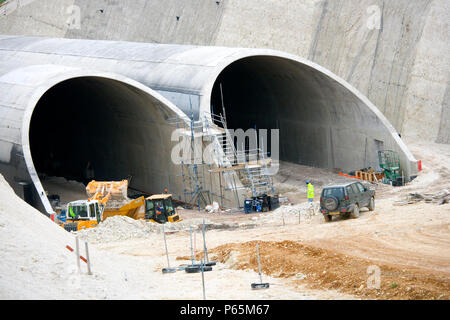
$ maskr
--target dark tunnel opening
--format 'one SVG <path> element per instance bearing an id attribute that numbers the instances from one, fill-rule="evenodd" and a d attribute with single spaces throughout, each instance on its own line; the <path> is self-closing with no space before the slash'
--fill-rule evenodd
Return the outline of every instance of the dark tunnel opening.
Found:
<path id="1" fill-rule="evenodd" d="M 274 153 L 270 138 L 272 129 L 279 129 L 279 159 L 303 165 L 333 169 L 333 168 L 348 169 L 363 168 L 364 163 L 375 163 L 376 159 L 364 159 L 364 140 L 374 132 L 380 129 L 378 118 L 366 108 L 355 95 L 336 81 L 311 67 L 286 58 L 269 56 L 252 56 L 235 61 L 223 70 L 215 81 L 211 96 L 211 112 L 216 115 L 223 114 L 222 103 L 225 107 L 225 111 L 228 128 L 245 130 L 253 128 L 268 130 L 266 146 L 259 145 L 260 149 L 267 148 L 269 155 Z M 372 138 L 370 144 L 367 148 L 372 146 Z"/>
<path id="2" fill-rule="evenodd" d="M 131 178 L 130 188 L 135 188 L 149 193 L 153 191 L 155 180 L 163 180 L 157 178 L 148 183 L 145 177 L 157 174 L 162 171 L 159 158 L 150 160 L 154 146 L 154 138 L 160 140 L 159 127 L 153 123 L 159 116 L 149 95 L 125 83 L 110 79 L 95 77 L 81 77 L 64 81 L 54 86 L 43 95 L 36 106 L 31 119 L 30 130 L 30 146 L 33 162 L 41 180 L 47 176 L 62 177 L 68 180 L 73 180 L 87 184 L 90 180 L 113 181 Z"/>
<path id="3" fill-rule="evenodd" d="M 264 63 L 263 58 L 259 57 L 253 57 L 240 60 L 227 67 L 218 77 L 213 87 L 211 98 L 211 112 L 215 115 L 225 115 L 227 128 L 236 130 L 241 129 L 246 132 L 249 129 L 268 129 L 268 138 L 271 133 L 270 129 L 278 128 L 275 118 L 277 113 L 275 107 L 270 89 L 265 80 L 261 78 L 258 70 L 261 63 Z M 235 138 L 235 147 L 240 150 L 248 150 L 252 148 L 250 145 L 250 137 L 246 137 L 243 145 L 237 145 L 239 140 Z M 271 151 L 271 139 L 269 138 L 264 149 L 269 155 Z M 217 125 L 222 126 L 217 117 L 213 118 Z M 258 143 L 261 147 L 258 134 L 256 134 Z"/>
<path id="4" fill-rule="evenodd" d="M 97 149 L 92 144 L 92 140 L 87 136 L 95 134 L 95 119 L 99 119 L 97 111 L 104 107 L 104 103 L 100 103 L 84 83 L 85 79 L 72 79 L 58 84 L 45 93 L 39 101 L 33 113 L 30 126 L 30 147 L 35 167 L 39 175 L 57 176 L 81 182 L 86 182 L 86 168 L 94 155 L 92 151 Z M 96 108 L 90 109 L 96 103 Z M 94 162 L 93 167 L 99 165 Z"/>
<path id="5" fill-rule="evenodd" d="M 280 160 L 284 160 L 309 165 L 317 165 L 316 159 L 304 154 L 302 158 L 295 158 L 286 151 L 287 144 L 283 143 L 282 139 L 289 139 L 290 132 L 288 122 L 301 121 L 308 117 L 301 102 L 302 96 L 315 93 L 307 86 L 301 87 L 308 73 L 304 70 L 300 70 L 298 66 L 286 59 L 274 57 L 260 56 L 241 59 L 228 66 L 219 76 L 214 85 L 211 98 L 212 114 L 223 114 L 222 103 L 225 107 L 225 112 L 228 129 L 241 129 L 245 131 L 249 129 L 267 129 L 267 135 L 266 146 L 262 146 L 259 138 L 258 140 L 259 148 L 264 148 L 270 156 L 272 151 L 271 140 L 271 129 L 280 129 L 280 143 L 279 152 Z M 237 149 L 250 149 L 249 141 L 247 137 L 243 146 L 235 145 Z M 301 140 L 301 136 L 296 137 Z"/>

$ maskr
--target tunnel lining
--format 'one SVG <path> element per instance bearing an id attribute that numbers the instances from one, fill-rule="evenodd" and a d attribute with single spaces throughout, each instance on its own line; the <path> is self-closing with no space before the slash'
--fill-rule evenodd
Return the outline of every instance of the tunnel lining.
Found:
<path id="1" fill-rule="evenodd" d="M 114 162 L 117 168 L 117 156 L 127 154 L 126 143 L 122 135 L 127 132 L 121 125 L 123 121 L 130 120 L 136 122 L 140 121 L 138 113 L 145 114 L 142 110 L 138 111 L 139 105 L 129 97 L 126 101 L 117 103 L 122 95 L 130 95 L 131 88 L 126 85 L 105 78 L 87 77 L 81 77 L 64 81 L 56 85 L 46 92 L 39 101 L 33 113 L 30 128 L 30 145 L 34 163 L 38 174 L 43 174 L 60 177 L 85 183 L 92 179 L 101 180 L 121 180 L 129 177 L 132 172 L 130 168 L 121 167 L 121 172 L 111 174 L 112 170 L 108 166 L 108 162 Z M 123 160 L 119 162 L 131 163 Z M 112 147 L 115 151 L 110 153 Z M 92 175 L 87 175 L 90 170 Z M 151 118 L 145 120 L 151 122 Z M 120 121 L 118 117 L 125 120 Z"/>
<path id="2" fill-rule="evenodd" d="M 291 55 L 274 52 L 277 54 L 263 55 L 242 55 L 224 59 L 202 92 L 206 98 L 201 106 L 204 111 L 207 107 L 214 113 L 222 113 L 219 89 L 219 85 L 225 77 L 229 76 L 232 89 L 238 89 L 237 97 L 249 100 L 253 96 L 247 92 L 257 92 L 252 84 L 244 84 L 244 78 L 260 83 L 259 97 L 255 94 L 266 108 L 261 108 L 257 105 L 250 109 L 250 117 L 256 118 L 266 115 L 264 121 L 249 121 L 249 117 L 242 116 L 242 111 L 248 106 L 236 104 L 237 99 L 231 99 L 231 107 L 229 106 L 230 96 L 226 94 L 227 86 L 222 87 L 229 128 L 262 128 L 280 128 L 280 160 L 332 169 L 339 168 L 345 170 L 379 165 L 377 157 L 368 158 L 365 149 L 370 148 L 376 153 L 376 140 L 385 141 L 387 145 L 400 151 L 405 171 L 416 171 L 411 166 L 411 161 L 416 161 L 399 137 L 395 129 L 376 107 L 365 97 L 350 85 L 327 70 L 313 63 Z M 299 117 L 299 110 L 291 107 L 288 102 L 304 100 L 322 108 L 303 108 L 305 112 Z M 297 93 L 291 94 L 279 89 L 290 81 L 297 81 L 302 84 Z M 305 137 L 303 146 L 299 143 L 286 143 L 287 136 Z M 296 130 L 295 121 L 302 126 L 305 130 Z M 360 139 L 354 135 L 355 129 L 361 133 Z M 357 148 L 362 150 L 358 156 L 353 150 Z M 240 115 L 235 117 L 228 114 L 234 111 Z M 317 149 L 327 150 L 320 154 Z M 275 94 L 266 94 L 271 89 Z M 254 73 L 248 77 L 246 72 Z M 272 103 L 271 109 L 266 107 Z M 232 121 L 236 117 L 239 121 Z M 309 146 L 314 144 L 317 148 Z M 339 116 L 346 113 L 345 117 Z"/>
<path id="3" fill-rule="evenodd" d="M 140 83 L 128 78 L 115 74 L 103 72 L 95 72 L 65 67 L 45 66 L 39 66 L 27 67 L 20 70 L 19 73 L 25 72 L 31 74 L 41 81 L 45 79 L 31 94 L 27 102 L 22 121 L 22 151 L 28 173 L 35 190 L 36 194 L 40 201 L 40 206 L 44 212 L 52 213 L 53 209 L 47 197 L 44 189 L 33 161 L 33 157 L 31 152 L 30 135 L 31 122 L 34 110 L 43 96 L 55 86 L 62 82 L 81 77 L 101 78 L 116 82 L 128 87 L 128 89 L 142 94 L 154 101 L 157 112 L 165 119 L 169 117 L 177 116 L 181 119 L 187 121 L 186 116 L 178 108 L 165 98 L 151 89 Z M 170 135 L 166 132 L 161 135 L 168 136 L 170 142 Z M 170 158 L 170 150 L 163 149 L 165 153 L 169 152 Z M 170 177 L 165 177 L 164 182 L 168 179 L 170 184 Z M 166 168 L 166 176 L 170 168 Z M 161 180 L 159 176 L 155 181 Z M 162 127 L 162 131 L 168 128 Z M 176 189 L 176 184 L 173 189 Z"/>
<path id="4" fill-rule="evenodd" d="M 10 177 L 18 173 L 22 179 L 28 179 L 29 175 L 38 189 L 39 181 L 36 171 L 29 169 L 32 163 L 27 132 L 31 117 L 32 110 L 39 99 L 51 86 L 72 76 L 87 76 L 97 72 L 91 72 L 93 67 L 106 72 L 111 70 L 137 80 L 131 84 L 153 95 L 152 90 L 136 81 L 140 81 L 150 87 L 160 90 L 169 89 L 183 90 L 183 92 L 198 96 L 198 103 L 188 105 L 197 111 L 202 117 L 210 111 L 211 94 L 214 83 L 219 75 L 226 67 L 243 58 L 258 56 L 265 56 L 283 58 L 312 69 L 316 75 L 323 75 L 336 85 L 341 85 L 367 109 L 377 115 L 383 136 L 378 138 L 387 141 L 390 147 L 399 151 L 403 167 L 408 174 L 417 172 L 417 162 L 397 135 L 394 129 L 374 105 L 347 83 L 327 70 L 311 62 L 290 54 L 266 49 L 222 48 L 151 45 L 155 50 L 146 51 L 141 61 L 133 60 L 133 51 L 139 46 L 133 43 L 99 42 L 88 42 L 81 40 L 65 40 L 44 38 L 40 42 L 32 38 L 20 38 L 20 45 L 24 48 L 29 42 L 33 42 L 33 46 L 28 52 L 21 51 L 22 64 L 45 63 L 17 69 L 8 65 L 2 78 L 7 88 L 11 87 L 12 95 L 23 97 L 20 102 L 21 110 L 13 117 L 23 124 L 21 131 L 8 130 L 8 134 L 12 134 L 14 141 L 26 161 L 15 157 L 23 166 L 17 169 L 9 163 Z M 335 135 L 338 142 L 340 136 L 347 134 L 345 130 L 329 132 L 330 136 Z M 6 99 L 2 99 L 11 115 L 15 109 Z M 114 79 L 131 81 L 117 74 L 110 77 Z M 112 56 L 106 57 L 98 53 L 108 51 Z M 126 47 L 126 51 L 114 50 L 117 46 Z M 80 71 L 79 66 L 86 66 L 90 71 Z M 5 48 L 13 56 L 19 48 L 12 50 Z M 182 99 L 169 97 L 174 102 L 179 103 Z M 55 53 L 60 59 L 54 61 Z M 52 54 L 41 55 L 44 51 Z M 83 57 L 79 52 L 85 52 Z M 166 100 L 166 106 L 171 104 Z M 166 99 L 159 97 L 162 102 Z M 41 185 L 39 192 L 43 191 Z M 51 50 L 47 49 L 51 44 Z"/>

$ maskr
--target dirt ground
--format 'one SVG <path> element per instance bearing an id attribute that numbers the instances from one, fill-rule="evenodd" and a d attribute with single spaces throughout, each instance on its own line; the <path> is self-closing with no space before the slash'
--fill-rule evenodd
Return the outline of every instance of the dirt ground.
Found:
<path id="1" fill-rule="evenodd" d="M 209 258 L 229 265 L 231 269 L 257 271 L 255 242 L 259 242 L 263 273 L 275 277 L 291 280 L 291 285 L 304 284 L 313 289 L 332 289 L 358 298 L 381 299 L 450 299 L 450 233 L 450 209 L 448 204 L 440 206 L 433 204 L 423 203 L 402 207 L 393 206 L 392 201 L 387 199 L 379 199 L 375 212 L 363 211 L 359 219 L 337 219 L 329 223 L 324 222 L 322 216 L 316 215 L 309 221 L 298 223 L 297 219 L 285 220 L 285 225 L 264 226 L 245 230 L 221 231 L 208 231 Z M 369 286 L 374 267 L 379 273 L 380 285 L 378 289 Z M 182 256 L 178 259 L 188 259 L 188 256 Z"/>
<path id="2" fill-rule="evenodd" d="M 225 272 L 250 271 L 254 276 L 247 274 L 246 281 L 258 282 L 256 252 L 256 242 L 260 247 L 263 277 L 290 291 L 280 291 L 263 297 L 270 299 L 303 298 L 294 295 L 295 291 L 320 299 L 450 299 L 450 204 L 441 205 L 422 202 L 406 205 L 396 205 L 411 192 L 434 193 L 450 188 L 450 146 L 426 143 L 411 142 L 407 145 L 417 158 L 422 160 L 423 170 L 417 178 L 405 187 L 377 186 L 375 211 L 361 210 L 361 216 L 357 219 L 335 217 L 332 222 L 325 222 L 320 213 L 303 219 L 291 214 L 281 217 L 279 213 L 269 213 L 270 220 L 263 220 L 258 213 L 246 214 L 242 212 L 226 213 L 209 213 L 202 211 L 181 209 L 179 213 L 186 222 L 205 218 L 210 223 L 222 224 L 235 227 L 208 229 L 206 234 L 209 259 L 218 262 L 218 269 L 208 273 L 208 281 L 213 281 L 214 277 L 221 278 Z M 334 173 L 321 169 L 308 168 L 303 171 L 300 165 L 285 164 L 275 181 L 292 204 L 305 202 L 303 181 L 308 178 L 317 184 L 316 194 L 320 193 L 320 186 L 343 179 Z M 166 265 L 164 247 L 148 248 L 148 239 L 142 240 L 137 239 L 120 243 L 96 244 L 100 249 L 133 256 L 149 255 L 160 258 L 155 273 Z M 167 233 L 168 253 L 173 265 L 187 265 L 190 261 L 189 233 L 185 230 Z M 194 242 L 197 261 L 202 257 L 203 244 L 200 230 L 195 229 Z"/>
<path id="3" fill-rule="evenodd" d="M 402 200 L 413 192 L 434 194 L 450 188 L 450 145 L 405 141 L 413 154 L 422 161 L 423 170 L 417 178 L 404 187 L 376 185 L 376 210 L 361 209 L 361 217 L 354 219 L 338 217 L 327 223 L 317 210 L 318 196 L 323 186 L 342 181 L 342 177 L 330 171 L 282 162 L 280 173 L 274 178 L 275 185 L 287 202 L 275 211 L 264 213 L 227 212 L 211 213 L 195 210 L 177 209 L 183 221 L 165 225 L 169 262 L 171 267 L 181 267 L 191 263 L 190 227 L 195 261 L 199 262 L 203 253 L 202 223 L 205 219 L 206 239 L 209 259 L 217 262 L 212 271 L 204 273 L 207 299 L 243 300 L 368 299 L 450 299 L 450 204 L 419 202 L 405 205 Z M 202 299 L 202 277 L 199 273 L 190 274 L 180 270 L 175 273 L 163 274 L 162 269 L 168 266 L 161 225 L 147 221 L 121 217 L 108 218 L 97 227 L 69 234 L 17 197 L 2 178 L 0 182 L 0 238 L 2 245 L 0 252 L 0 299 L 53 299 L 63 296 L 69 299 L 180 299 L 191 300 Z M 78 269 L 73 253 L 66 249 L 66 245 L 75 246 L 75 236 L 88 244 L 92 273 L 87 275 L 85 263 Z M 262 269 L 262 281 L 270 283 L 270 289 L 253 291 L 250 285 L 259 281 L 256 247 L 257 242 L 260 249 Z M 315 215 L 306 201 L 305 179 L 311 180 L 316 187 Z M 54 193 L 64 180 L 47 179 Z"/>

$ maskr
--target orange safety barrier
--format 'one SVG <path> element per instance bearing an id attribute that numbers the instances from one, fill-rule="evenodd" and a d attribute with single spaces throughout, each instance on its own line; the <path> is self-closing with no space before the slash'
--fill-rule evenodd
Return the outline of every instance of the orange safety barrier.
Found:
<path id="1" fill-rule="evenodd" d="M 341 172 L 339 172 L 339 175 L 342 176 L 350 178 L 358 179 L 362 179 L 360 177 L 348 175 Z"/>
<path id="2" fill-rule="evenodd" d="M 80 255 L 79 258 L 86 263 L 88 263 L 87 259 Z M 72 248 L 68 245 L 66 245 L 66 247 L 69 251 L 73 252 L 75 250 Z"/>

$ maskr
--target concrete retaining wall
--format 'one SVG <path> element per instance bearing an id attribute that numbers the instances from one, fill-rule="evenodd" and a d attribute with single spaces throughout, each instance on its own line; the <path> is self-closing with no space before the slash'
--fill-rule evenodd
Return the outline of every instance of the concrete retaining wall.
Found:
<path id="1" fill-rule="evenodd" d="M 403 136 L 417 137 L 429 140 L 448 143 L 449 129 L 447 124 L 449 116 L 445 106 L 445 95 L 449 80 L 448 73 L 449 59 L 448 23 L 450 16 L 449 2 L 445 0 L 398 0 L 394 1 L 372 0 L 297 0 L 278 1 L 274 0 L 203 0 L 195 1 L 173 0 L 161 2 L 154 0 L 91 1 L 87 0 L 40 1 L 22 1 L 20 7 L 12 1 L 8 13 L 2 15 L 0 9 L 0 30 L 5 34 L 14 34 L 77 38 L 138 41 L 146 42 L 278 49 L 303 57 L 318 63 L 349 82 L 372 101 Z"/>

